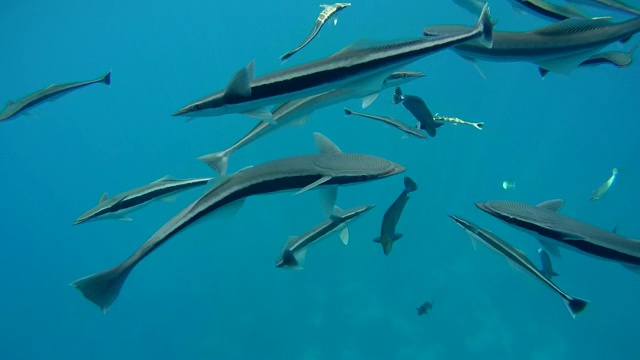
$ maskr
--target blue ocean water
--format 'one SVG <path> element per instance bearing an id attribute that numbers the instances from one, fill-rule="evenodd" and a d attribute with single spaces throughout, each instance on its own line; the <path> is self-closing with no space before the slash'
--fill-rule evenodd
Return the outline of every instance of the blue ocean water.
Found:
<path id="1" fill-rule="evenodd" d="M 93 85 L 36 108 L 28 115 L 0 124 L 0 287 L 0 359 L 457 359 L 636 359 L 635 331 L 640 318 L 638 276 L 618 265 L 566 251 L 555 264 L 561 289 L 592 302 L 574 321 L 558 296 L 481 245 L 475 251 L 463 231 L 446 216 L 453 213 L 485 226 L 538 261 L 536 240 L 475 209 L 474 202 L 501 199 L 533 204 L 557 197 L 567 200 L 562 213 L 633 238 L 640 237 L 634 204 L 640 200 L 638 154 L 638 85 L 640 67 L 621 69 L 605 66 L 576 70 L 568 76 L 552 74 L 541 80 L 534 65 L 519 63 L 480 63 L 485 80 L 472 65 L 446 50 L 406 67 L 429 75 L 402 87 L 405 93 L 422 96 L 434 112 L 486 123 L 483 132 L 464 126 L 445 125 L 432 140 L 403 139 L 402 133 L 374 122 L 343 116 L 341 104 L 316 112 L 305 127 L 283 129 L 254 143 L 231 156 L 230 172 L 270 160 L 316 151 L 311 134 L 315 130 L 328 136 L 345 151 L 373 154 L 401 163 L 419 186 L 407 205 L 397 230 L 405 235 L 386 258 L 372 240 L 378 233 L 383 213 L 402 189 L 402 176 L 340 189 L 337 203 L 344 208 L 376 203 L 378 207 L 350 225 L 351 243 L 344 247 L 335 235 L 310 249 L 303 271 L 280 270 L 273 265 L 289 235 L 299 235 L 324 219 L 315 192 L 295 196 L 285 193 L 250 198 L 233 219 L 218 218 L 182 232 L 135 268 L 110 311 L 104 314 L 68 284 L 75 279 L 119 264 L 171 217 L 203 193 L 201 189 L 186 191 L 174 204 L 154 203 L 132 215 L 134 222 L 100 221 L 71 227 L 75 217 L 96 204 L 102 193 L 116 194 L 168 175 L 180 178 L 214 176 L 196 157 L 226 148 L 256 124 L 254 120 L 237 114 L 189 121 L 169 116 L 178 108 L 225 86 L 232 74 L 254 58 L 258 75 L 327 56 L 358 39 L 392 40 L 417 36 L 428 24 L 473 24 L 476 18 L 449 1 L 370 1 L 353 3 L 307 47 L 282 66 L 277 57 L 304 39 L 320 9 L 315 2 L 112 1 L 104 7 L 88 1 L 25 1 L 6 3 L 0 13 L 1 99 L 14 100 L 50 84 L 92 79 L 112 68 L 112 86 Z M 490 3 L 497 30 L 528 30 L 549 22 L 513 10 L 506 0 Z M 390 104 L 389 89 L 367 111 L 413 122 L 404 108 Z M 589 203 L 590 193 L 609 177 L 612 167 L 621 168 L 619 179 L 604 199 Z M 429 315 L 418 317 L 415 308 L 427 300 L 435 303 Z M 505 192 L 501 185 L 503 180 L 514 180 L 517 188 Z M 359 110 L 359 99 L 343 104 Z"/>

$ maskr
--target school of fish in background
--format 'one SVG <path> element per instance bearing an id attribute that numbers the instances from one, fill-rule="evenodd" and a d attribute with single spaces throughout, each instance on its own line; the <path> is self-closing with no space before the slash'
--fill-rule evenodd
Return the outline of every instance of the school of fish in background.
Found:
<path id="1" fill-rule="evenodd" d="M 404 172 L 406 168 L 399 163 L 372 155 L 345 153 L 324 134 L 313 133 L 319 153 L 280 159 L 244 168 L 232 174 L 226 174 L 231 154 L 270 132 L 292 124 L 303 125 L 314 111 L 354 99 L 362 99 L 362 108 L 369 108 L 384 89 L 392 89 L 391 103 L 402 105 L 415 120 L 416 126 L 386 115 L 343 109 L 344 116 L 378 121 L 417 139 L 435 138 L 443 124 L 466 125 L 482 131 L 485 122 L 469 122 L 456 117 L 434 114 L 420 96 L 403 93 L 401 86 L 427 75 L 401 68 L 438 51 L 450 49 L 474 64 L 480 73 L 479 61 L 528 62 L 534 64 L 543 78 L 550 73 L 569 74 L 574 68 L 601 65 L 627 67 L 632 63 L 635 44 L 627 51 L 602 51 L 606 46 L 616 42 L 627 43 L 640 29 L 640 11 L 618 0 L 574 0 L 562 5 L 542 0 L 512 0 L 514 6 L 553 21 L 552 25 L 524 32 L 494 31 L 500 24 L 491 18 L 488 4 L 481 0 L 453 0 L 479 18 L 474 26 L 430 25 L 421 30 L 424 36 L 402 41 L 378 43 L 356 43 L 325 58 L 255 77 L 253 61 L 233 75 L 225 88 L 181 108 L 172 116 L 184 116 L 190 119 L 238 113 L 259 119 L 255 127 L 227 149 L 197 158 L 219 174 L 214 178 L 175 179 L 168 176 L 111 197 L 104 193 L 96 205 L 78 217 L 74 225 L 94 220 L 109 219 L 132 221 L 128 214 L 156 200 L 170 202 L 182 191 L 209 184 L 203 195 L 173 217 L 122 263 L 112 268 L 73 281 L 71 285 L 106 313 L 117 298 L 130 272 L 147 256 L 179 232 L 209 216 L 221 213 L 235 214 L 249 196 L 285 191 L 303 192 L 314 189 L 320 193 L 320 206 L 326 219 L 305 233 L 287 240 L 274 266 L 301 270 L 309 247 L 336 232 L 344 244 L 348 244 L 350 237 L 347 224 L 369 212 L 375 205 L 363 205 L 344 210 L 336 204 L 337 187 L 387 178 Z M 550 256 L 560 256 L 560 247 L 614 262 L 640 273 L 640 242 L 593 226 L 559 213 L 564 201 L 557 199 L 534 205 L 508 201 L 488 201 L 475 204 L 477 208 L 535 237 L 543 247 L 538 250 L 541 266 L 535 266 L 528 256 L 488 230 L 456 215 L 448 216 L 472 238 L 474 246 L 479 241 L 506 258 L 511 265 L 533 276 L 561 297 L 574 318 L 589 303 L 564 291 L 552 280 L 556 276 Z M 92 84 L 111 84 L 111 71 L 96 79 L 59 85 L 54 84 L 14 102 L 10 100 L 0 115 L 0 122 L 28 114 L 31 108 Z M 387 255 L 403 236 L 397 229 L 401 215 L 418 183 L 405 176 L 403 188 L 395 201 L 388 206 L 381 221 L 380 235 L 372 241 Z M 284 63 L 311 42 L 330 18 L 336 25 L 338 13 L 351 6 L 350 2 L 324 5 L 309 35 L 296 47 L 279 57 Z M 633 18 L 621 21 L 610 17 L 591 17 L 577 5 L 607 8 Z M 614 167 L 611 175 L 590 197 L 591 201 L 601 199 L 616 181 L 619 171 Z M 416 307 L 419 315 L 427 314 L 433 308 L 433 300 Z M 516 182 L 510 179 L 501 184 L 505 190 L 515 190 Z"/>

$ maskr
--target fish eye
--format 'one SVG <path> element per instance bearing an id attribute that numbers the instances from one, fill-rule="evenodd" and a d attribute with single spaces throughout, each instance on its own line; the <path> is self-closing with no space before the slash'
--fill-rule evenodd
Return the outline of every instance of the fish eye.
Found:
<path id="1" fill-rule="evenodd" d="M 366 181 L 368 180 L 368 176 L 366 175 L 361 175 L 360 177 L 360 181 Z"/>
<path id="2" fill-rule="evenodd" d="M 201 108 L 202 108 L 200 104 L 197 104 L 192 107 L 196 110 L 201 110 Z"/>

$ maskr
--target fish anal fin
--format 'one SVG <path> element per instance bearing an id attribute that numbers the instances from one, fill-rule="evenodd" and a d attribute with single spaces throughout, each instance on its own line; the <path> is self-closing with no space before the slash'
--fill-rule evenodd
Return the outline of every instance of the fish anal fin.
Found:
<path id="1" fill-rule="evenodd" d="M 344 245 L 348 245 L 349 241 L 349 233 L 348 228 L 349 227 L 345 226 L 340 230 L 339 236 L 341 240 Z"/>

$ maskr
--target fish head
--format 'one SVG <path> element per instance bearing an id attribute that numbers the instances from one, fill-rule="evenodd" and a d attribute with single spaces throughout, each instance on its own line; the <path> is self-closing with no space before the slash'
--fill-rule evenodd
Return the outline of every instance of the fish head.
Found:
<path id="1" fill-rule="evenodd" d="M 423 28 L 423 36 L 446 36 L 460 34 L 469 32 L 472 28 L 467 26 L 455 25 L 434 25 Z"/>
<path id="2" fill-rule="evenodd" d="M 387 88 L 388 87 L 394 87 L 399 86 L 417 79 L 426 76 L 426 74 L 420 72 L 412 71 L 400 71 L 390 74 L 383 82 L 383 87 Z"/>
<path id="3" fill-rule="evenodd" d="M 335 6 L 337 10 L 341 10 L 347 7 L 351 6 L 351 3 L 335 3 L 334 6 Z"/>
<path id="4" fill-rule="evenodd" d="M 223 90 L 210 95 L 183 107 L 173 114 L 173 116 L 202 117 L 208 117 L 224 115 L 227 111 L 225 99 Z"/>
<path id="5" fill-rule="evenodd" d="M 360 154 L 338 153 L 324 153 L 316 155 L 312 163 L 320 170 L 324 176 L 329 176 L 333 179 L 326 185 L 335 184 L 340 185 L 353 184 L 381 179 L 404 172 L 407 169 L 401 165 L 386 159 L 370 155 Z"/>
<path id="6" fill-rule="evenodd" d="M 345 220 L 349 221 L 352 220 L 362 215 L 370 210 L 376 206 L 374 205 L 364 205 L 366 206 L 362 206 L 344 211 L 344 213 L 342 217 L 347 219 Z"/>
<path id="7" fill-rule="evenodd" d="M 476 233 L 478 228 L 477 227 L 477 226 L 467 220 L 462 218 L 455 215 L 449 215 L 450 218 L 454 220 L 457 224 L 467 231 L 471 232 L 472 233 Z"/>

